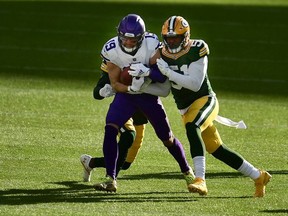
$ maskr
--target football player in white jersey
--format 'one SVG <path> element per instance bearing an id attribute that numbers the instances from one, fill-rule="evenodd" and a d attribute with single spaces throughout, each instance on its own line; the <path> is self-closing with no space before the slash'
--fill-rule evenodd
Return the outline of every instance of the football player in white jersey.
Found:
<path id="1" fill-rule="evenodd" d="M 153 127 L 158 137 L 163 143 L 173 157 L 177 162 L 181 171 L 184 175 L 187 185 L 193 181 L 194 175 L 186 159 L 183 147 L 179 140 L 173 135 L 162 103 L 159 97 L 151 94 L 143 93 L 143 83 L 147 82 L 165 83 L 166 77 L 161 74 L 156 64 L 156 59 L 160 57 L 159 49 L 159 40 L 155 34 L 147 33 L 145 29 L 145 25 L 143 19 L 138 15 L 134 14 L 130 14 L 121 19 L 117 29 L 119 35 L 111 39 L 104 45 L 101 54 L 103 59 L 107 64 L 107 68 L 111 85 L 116 93 L 107 113 L 103 147 L 103 151 L 105 160 L 107 181 L 96 184 L 93 186 L 97 190 L 111 192 L 116 192 L 117 188 L 116 177 L 116 164 L 118 153 L 117 135 L 119 130 L 135 112 L 140 111 L 145 115 Z M 138 75 L 132 79 L 132 84 L 128 86 L 120 82 L 120 74 L 124 67 L 130 67 L 130 73 Z M 144 75 L 150 78 L 144 79 Z"/>

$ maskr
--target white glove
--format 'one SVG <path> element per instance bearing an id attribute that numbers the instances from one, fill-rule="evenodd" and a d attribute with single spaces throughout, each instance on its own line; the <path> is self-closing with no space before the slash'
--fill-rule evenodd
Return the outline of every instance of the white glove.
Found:
<path id="1" fill-rule="evenodd" d="M 106 85 L 99 90 L 99 95 L 106 98 L 107 97 L 109 97 L 115 95 L 115 92 L 110 84 L 104 84 Z"/>
<path id="2" fill-rule="evenodd" d="M 130 65 L 130 70 L 128 70 L 128 72 L 131 76 L 140 77 L 149 76 L 150 72 L 150 68 L 149 68 L 145 66 L 141 63 L 138 63 Z"/>
<path id="3" fill-rule="evenodd" d="M 157 61 L 157 65 L 161 73 L 169 78 L 171 73 L 174 72 L 174 71 L 170 69 L 167 63 L 168 62 L 166 62 L 161 58 L 156 60 Z"/>
<path id="4" fill-rule="evenodd" d="M 128 91 L 131 92 L 138 92 L 141 88 L 144 82 L 144 77 L 133 77 L 131 86 L 128 86 Z"/>

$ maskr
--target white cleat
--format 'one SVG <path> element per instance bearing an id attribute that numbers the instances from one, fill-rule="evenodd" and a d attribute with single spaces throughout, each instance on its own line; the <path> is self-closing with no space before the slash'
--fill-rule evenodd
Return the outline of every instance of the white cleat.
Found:
<path id="1" fill-rule="evenodd" d="M 91 174 L 91 173 L 93 169 L 89 166 L 90 160 L 93 158 L 90 155 L 84 154 L 82 156 L 81 154 L 80 160 L 81 164 L 82 164 L 84 169 L 83 172 L 83 181 L 86 182 L 90 182 Z"/>

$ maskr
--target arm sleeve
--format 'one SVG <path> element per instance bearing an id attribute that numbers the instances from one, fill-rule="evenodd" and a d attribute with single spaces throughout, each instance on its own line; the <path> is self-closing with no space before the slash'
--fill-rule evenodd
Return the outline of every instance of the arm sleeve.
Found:
<path id="1" fill-rule="evenodd" d="M 169 80 L 174 82 L 178 85 L 193 91 L 196 92 L 200 89 L 205 77 L 207 72 L 208 58 L 209 57 L 205 56 L 196 61 L 191 63 L 188 68 L 187 74 L 181 74 L 174 72 L 172 72 L 169 78 Z"/>
<path id="2" fill-rule="evenodd" d="M 163 97 L 167 97 L 169 95 L 170 91 L 170 89 L 171 85 L 169 80 L 167 78 L 166 81 L 163 83 L 155 82 L 157 83 L 150 83 L 146 88 L 142 89 L 141 88 L 141 92 L 146 93 L 157 96 Z"/>
<path id="3" fill-rule="evenodd" d="M 103 97 L 99 94 L 100 89 L 104 87 L 106 83 L 107 84 L 110 84 L 109 76 L 107 72 L 103 71 L 102 72 L 101 76 L 97 83 L 95 87 L 94 86 L 93 95 L 94 99 L 101 100 L 105 98 Z"/>

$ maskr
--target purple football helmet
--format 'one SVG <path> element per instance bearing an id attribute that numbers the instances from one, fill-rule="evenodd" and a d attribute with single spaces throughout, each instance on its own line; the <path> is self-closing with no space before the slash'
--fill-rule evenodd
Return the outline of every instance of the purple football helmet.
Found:
<path id="1" fill-rule="evenodd" d="M 133 14 L 129 14 L 123 18 L 120 22 L 117 29 L 118 33 L 118 39 L 120 44 L 123 51 L 130 54 L 136 52 L 141 45 L 142 43 L 145 31 L 145 24 L 143 20 L 139 15 Z M 138 42 L 137 43 L 134 47 L 130 48 L 124 46 L 122 42 L 128 38 L 130 39 L 134 39 Z"/>

